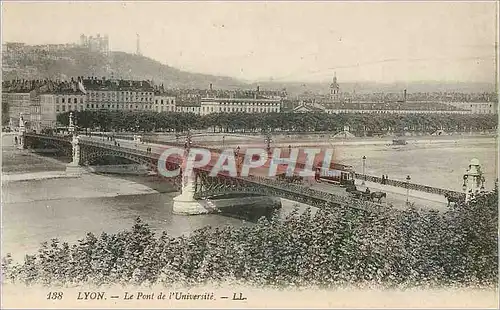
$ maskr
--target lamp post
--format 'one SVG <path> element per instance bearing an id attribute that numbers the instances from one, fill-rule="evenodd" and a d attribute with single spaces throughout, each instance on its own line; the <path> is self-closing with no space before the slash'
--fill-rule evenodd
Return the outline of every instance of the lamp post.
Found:
<path id="1" fill-rule="evenodd" d="M 267 146 L 266 147 L 268 154 L 271 155 L 271 149 L 270 145 L 272 141 L 271 134 L 269 132 L 266 134 L 266 138 L 265 141 Z"/>
<path id="2" fill-rule="evenodd" d="M 407 191 L 406 196 L 406 203 L 408 206 L 409 202 L 409 182 L 411 179 L 410 175 L 409 174 L 406 178 L 406 187 Z"/>
<path id="3" fill-rule="evenodd" d="M 186 136 L 184 147 L 186 152 L 189 153 L 190 147 L 191 149 L 192 141 L 192 136 L 189 130 Z"/>
<path id="4" fill-rule="evenodd" d="M 240 176 L 240 171 L 241 163 L 239 155 L 240 149 L 240 148 L 238 145 L 234 152 L 235 159 L 237 172 L 237 176 Z"/>
<path id="5" fill-rule="evenodd" d="M 366 156 L 363 156 L 362 159 L 362 166 L 363 178 L 362 185 L 365 185 L 366 177 L 365 171 L 366 161 Z"/>
<path id="6" fill-rule="evenodd" d="M 224 149 L 225 143 L 225 135 L 223 135 L 222 140 L 222 146 Z"/>

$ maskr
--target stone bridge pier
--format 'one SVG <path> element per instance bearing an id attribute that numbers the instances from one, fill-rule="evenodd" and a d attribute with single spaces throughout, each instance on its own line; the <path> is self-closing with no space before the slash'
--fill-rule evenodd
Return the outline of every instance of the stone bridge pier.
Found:
<path id="1" fill-rule="evenodd" d="M 192 163 L 195 158 L 190 153 L 187 148 L 185 154 L 181 168 L 182 180 L 181 194 L 173 198 L 173 213 L 179 215 L 194 215 L 205 214 L 209 212 L 199 201 L 195 199 L 194 195 L 196 190 L 196 177 L 194 171 L 186 171 L 182 169 L 187 166 L 193 167 Z M 191 165 L 187 165 L 187 161 L 191 161 Z"/>

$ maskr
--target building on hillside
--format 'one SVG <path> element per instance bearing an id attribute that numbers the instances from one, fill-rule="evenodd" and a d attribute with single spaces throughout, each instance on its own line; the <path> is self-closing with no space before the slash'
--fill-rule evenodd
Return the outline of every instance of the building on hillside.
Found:
<path id="1" fill-rule="evenodd" d="M 96 37 L 90 36 L 86 36 L 85 34 L 81 34 L 80 37 L 80 46 L 94 52 L 97 52 L 105 54 L 109 53 L 109 39 L 108 35 L 105 35 L 101 37 L 100 33 L 99 35 L 98 33 Z"/>
<path id="2" fill-rule="evenodd" d="M 472 114 L 498 114 L 498 102 L 446 102 L 446 104 L 454 107 L 469 111 Z"/>

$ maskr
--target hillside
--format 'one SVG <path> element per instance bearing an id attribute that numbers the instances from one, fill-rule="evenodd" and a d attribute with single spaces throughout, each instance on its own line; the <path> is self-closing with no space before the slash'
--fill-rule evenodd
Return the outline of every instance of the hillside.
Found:
<path id="1" fill-rule="evenodd" d="M 41 51 L 11 54 L 3 53 L 2 58 L 2 71 L 4 80 L 19 78 L 31 79 L 46 78 L 67 78 L 73 76 L 113 76 L 118 78 L 129 79 L 143 79 L 152 80 L 158 84 L 162 83 L 169 88 L 208 88 L 211 82 L 216 89 L 250 88 L 255 89 L 258 85 L 263 89 L 281 89 L 286 88 L 289 95 L 293 96 L 306 92 L 325 94 L 329 93 L 329 83 L 312 83 L 268 81 L 249 84 L 234 78 L 187 72 L 165 65 L 153 59 L 123 52 L 110 52 L 109 56 L 79 48 L 69 48 L 64 50 L 48 52 Z M 484 83 L 429 82 L 397 83 L 386 84 L 373 82 L 345 82 L 339 76 L 339 83 L 343 92 L 369 93 L 378 92 L 392 92 L 399 93 L 406 89 L 410 92 L 466 92 L 471 93 L 494 92 L 496 87 L 492 84 Z"/>
<path id="2" fill-rule="evenodd" d="M 74 76 L 95 76 L 99 77 L 112 75 L 116 77 L 127 79 L 140 79 L 153 80 L 156 84 L 164 83 L 165 87 L 202 88 L 208 88 L 211 82 L 219 88 L 232 88 L 245 87 L 244 83 L 233 78 L 185 72 L 146 57 L 122 52 L 110 52 L 109 56 L 77 48 L 48 53 L 43 51 L 26 55 L 16 56 L 20 59 L 3 59 L 4 66 L 3 70 L 3 80 L 18 78 L 34 79 L 41 78 L 64 78 Z"/>

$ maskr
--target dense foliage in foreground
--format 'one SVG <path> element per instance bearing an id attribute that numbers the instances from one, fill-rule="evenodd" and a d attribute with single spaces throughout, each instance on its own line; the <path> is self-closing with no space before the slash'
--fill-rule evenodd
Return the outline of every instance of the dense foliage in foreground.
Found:
<path id="1" fill-rule="evenodd" d="M 179 284 L 188 285 L 222 281 L 239 281 L 251 285 L 317 285 L 321 286 L 360 285 L 372 285 L 388 287 L 437 286 L 494 286 L 497 281 L 497 234 L 498 230 L 497 189 L 478 198 L 468 205 L 458 205 L 443 213 L 410 209 L 400 212 L 389 211 L 383 214 L 363 214 L 348 208 L 331 213 L 325 212 L 293 214 L 282 220 L 277 218 L 241 228 L 201 229 L 188 236 L 173 238 L 164 233 L 157 236 L 138 218 L 131 230 L 112 234 L 103 233 L 99 238 L 90 233 L 73 246 L 53 240 L 50 244 L 44 243 L 38 254 L 26 256 L 23 264 L 15 264 L 9 256 L 3 259 L 4 280 L 27 284 L 74 284 L 83 282 L 100 285 L 109 283 L 136 284 Z"/>

